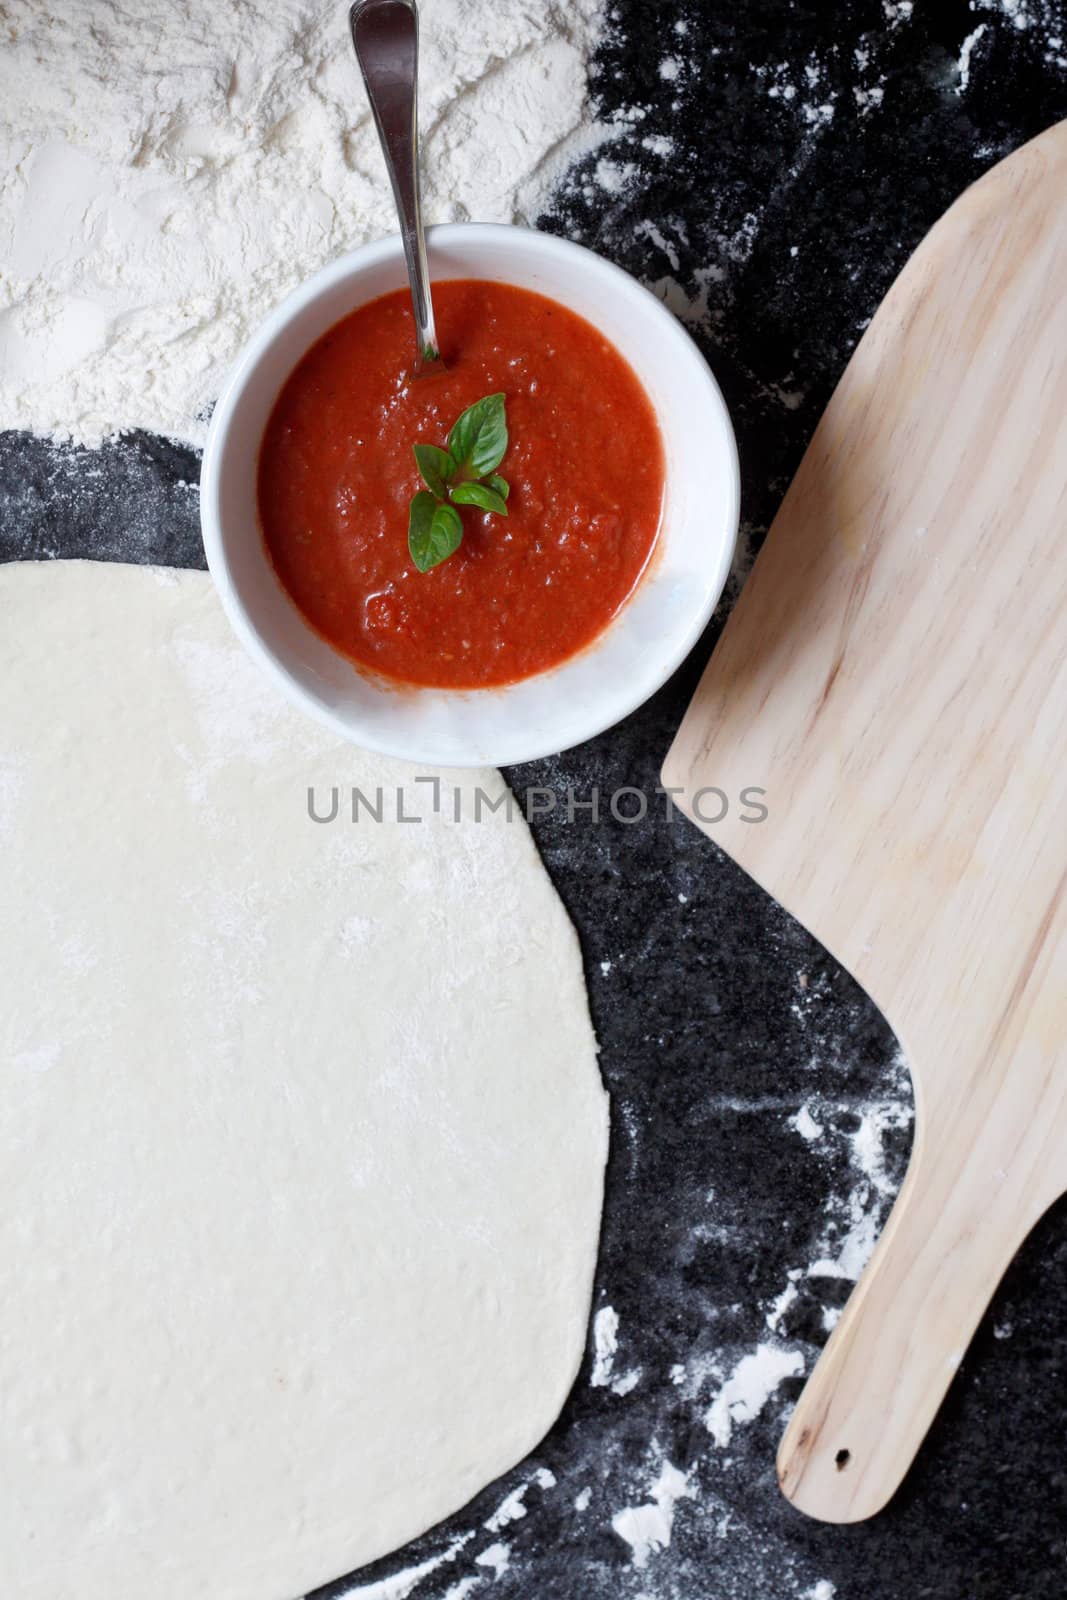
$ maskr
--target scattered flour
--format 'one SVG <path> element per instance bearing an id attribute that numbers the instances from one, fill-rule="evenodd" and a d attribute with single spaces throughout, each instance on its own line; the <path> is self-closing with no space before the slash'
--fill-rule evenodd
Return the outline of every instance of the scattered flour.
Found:
<path id="1" fill-rule="evenodd" d="M 809 1276 L 842 1278 L 851 1281 L 858 1279 L 872 1252 L 895 1190 L 886 1167 L 885 1138 L 890 1130 L 909 1126 L 913 1116 L 912 1107 L 894 1101 L 871 1104 L 860 1113 L 859 1126 L 850 1137 L 850 1159 L 856 1178 L 844 1207 L 844 1235 L 828 1231 L 823 1241 L 823 1251 L 807 1270 Z"/>
<path id="2" fill-rule="evenodd" d="M 597 185 L 605 196 L 621 196 L 629 187 L 637 175 L 638 168 L 634 163 L 614 161 L 604 158 L 596 162 L 595 175 Z"/>
<path id="3" fill-rule="evenodd" d="M 3 11 L 8 42 L 0 56 L 0 424 L 94 445 L 115 432 L 139 427 L 199 444 L 224 375 L 255 325 L 299 281 L 342 252 L 396 228 L 388 186 L 347 30 L 346 7 L 331 0 L 281 0 L 255 11 L 205 0 L 72 0 L 64 8 L 42 7 L 37 0 L 8 0 Z M 524 0 L 422 0 L 421 108 L 427 220 L 535 220 L 569 162 L 605 136 L 588 115 L 587 65 L 599 33 L 601 0 L 571 0 L 532 6 Z"/>
<path id="4" fill-rule="evenodd" d="M 788 1350 L 769 1343 L 761 1343 L 754 1352 L 742 1358 L 713 1400 L 706 1414 L 705 1423 L 717 1446 L 723 1450 L 729 1445 L 736 1425 L 751 1422 L 756 1418 L 784 1380 L 803 1372 L 804 1360 L 800 1350 Z"/>
<path id="5" fill-rule="evenodd" d="M 808 1106 L 804 1105 L 796 1115 L 790 1119 L 790 1124 L 805 1141 L 812 1142 L 818 1140 L 822 1136 L 824 1129 L 822 1125 L 816 1121 Z"/>
<path id="6" fill-rule="evenodd" d="M 613 1307 L 607 1306 L 601 1308 L 595 1315 L 593 1325 L 594 1353 L 594 1365 L 590 1380 L 591 1387 L 607 1386 L 611 1380 L 612 1369 L 617 1346 L 618 1316 Z"/>
<path id="7" fill-rule="evenodd" d="M 884 98 L 884 88 L 880 83 L 867 87 L 860 85 L 854 87 L 853 93 L 856 104 L 861 114 L 865 114 L 881 106 Z"/>
<path id="8" fill-rule="evenodd" d="M 478 1576 L 471 1576 L 462 1579 L 450 1587 L 443 1596 L 443 1600 L 466 1600 L 481 1583 L 482 1579 Z"/>
<path id="9" fill-rule="evenodd" d="M 988 30 L 988 24 L 982 23 L 971 32 L 965 39 L 961 47 L 958 62 L 958 71 L 959 79 L 957 89 L 958 94 L 965 94 L 970 84 L 972 57 L 975 49 L 979 42 Z"/>
<path id="10" fill-rule="evenodd" d="M 770 1332 L 781 1336 L 788 1312 L 801 1300 L 815 1293 L 820 1279 L 836 1279 L 848 1283 L 858 1279 L 870 1257 L 895 1195 L 895 1183 L 890 1179 L 887 1155 L 887 1135 L 910 1124 L 914 1112 L 904 1096 L 908 1077 L 905 1059 L 898 1052 L 893 1073 L 902 1095 L 899 1099 L 872 1102 L 859 1109 L 845 1102 L 835 1108 L 826 1103 L 822 1122 L 817 1122 L 806 1104 L 788 1123 L 811 1144 L 819 1140 L 819 1156 L 829 1155 L 836 1144 L 845 1143 L 852 1183 L 843 1197 L 832 1199 L 809 1265 L 789 1268 L 781 1291 L 766 1304 L 765 1323 Z M 841 1305 L 815 1305 L 824 1333 L 831 1334 L 841 1314 Z M 717 1398 L 707 1421 L 710 1429 L 724 1429 L 730 1413 L 722 1407 L 722 1394 L 731 1390 L 728 1382 Z M 857 1124 L 845 1134 L 835 1125 L 835 1111 Z M 817 998 L 806 982 L 801 986 L 808 998 Z"/>
<path id="11" fill-rule="evenodd" d="M 637 1386 L 642 1374 L 642 1368 L 632 1368 L 612 1382 L 611 1389 L 616 1395 L 622 1397 L 630 1393 Z"/>
<path id="12" fill-rule="evenodd" d="M 680 258 L 677 246 L 672 240 L 668 238 L 658 226 L 652 220 L 647 219 L 638 225 L 635 231 L 637 235 L 647 237 L 666 258 L 676 272 L 680 267 Z"/>
<path id="13" fill-rule="evenodd" d="M 1042 49 L 1046 65 L 1062 70 L 1067 66 L 1067 53 L 1064 48 L 1064 34 L 1067 23 L 1063 0 L 971 0 L 971 11 L 989 20 L 989 25 L 1000 24 L 1003 30 L 1018 35 L 1026 35 L 1028 44 L 1035 43 Z M 964 62 L 961 50 L 960 66 L 962 78 Z M 984 23 L 975 32 L 980 33 L 988 25 Z M 962 49 L 967 50 L 968 40 Z"/>
<path id="14" fill-rule="evenodd" d="M 553 1488 L 557 1481 L 555 1476 L 549 1469 L 539 1468 L 530 1481 L 519 1486 L 507 1496 L 494 1513 L 483 1525 L 488 1532 L 496 1532 L 511 1523 L 524 1518 L 527 1514 L 525 1496 L 535 1481 L 542 1490 Z"/>
<path id="15" fill-rule="evenodd" d="M 612 1517 L 613 1530 L 631 1547 L 633 1567 L 644 1570 L 651 1555 L 668 1547 L 672 1537 L 676 1504 L 680 1499 L 691 1497 L 693 1493 L 687 1476 L 665 1460 L 651 1490 L 651 1500 L 638 1506 L 624 1508 Z"/>
<path id="16" fill-rule="evenodd" d="M 506 1543 L 496 1542 L 476 1555 L 475 1560 L 477 1564 L 490 1568 L 494 1577 L 499 1578 L 508 1568 L 510 1564 L 510 1548 Z"/>
<path id="17" fill-rule="evenodd" d="M 370 1584 L 361 1584 L 344 1591 L 338 1600 L 407 1600 L 424 1578 L 455 1559 L 465 1544 L 474 1536 L 468 1533 L 456 1540 L 442 1553 L 406 1570 Z"/>
<path id="18" fill-rule="evenodd" d="M 667 234 L 663 219 L 657 219 L 655 234 L 648 222 L 638 224 L 635 231 L 646 236 L 659 252 L 668 271 L 657 277 L 647 273 L 645 281 L 676 316 L 693 328 L 710 335 L 721 327 L 729 312 L 732 280 L 742 273 L 759 240 L 763 214 L 753 211 L 744 215 L 738 224 L 724 227 L 703 240 L 708 264 L 686 274 L 685 283 L 679 281 L 681 254 Z M 798 64 L 774 59 L 752 62 L 747 70 L 764 86 L 767 99 L 791 129 L 793 144 L 789 174 L 793 180 L 813 158 L 836 115 L 841 91 L 837 74 L 826 55 L 813 53 Z M 679 33 L 677 46 L 659 64 L 659 76 L 681 89 L 698 84 L 710 93 L 714 87 L 714 50 L 709 54 L 700 39 L 688 29 Z M 861 114 L 875 110 L 882 102 L 885 82 L 868 74 L 853 92 Z M 779 386 L 773 396 L 786 410 L 798 409 L 806 396 L 796 384 Z M 639 125 L 645 108 L 635 105 L 623 118 L 617 131 Z M 643 134 L 642 147 L 651 148 L 651 140 L 666 136 L 654 131 Z M 585 198 L 593 200 L 596 192 L 590 185 Z M 680 100 L 671 107 L 677 117 Z"/>
<path id="19" fill-rule="evenodd" d="M 776 1298 L 766 1316 L 766 1324 L 772 1332 L 778 1331 L 785 1313 L 795 1304 L 799 1297 L 797 1281 L 802 1276 L 801 1269 L 794 1268 L 789 1272 L 786 1286 Z"/>
<path id="20" fill-rule="evenodd" d="M 996 8 L 1020 31 L 1025 31 L 1033 25 L 1034 19 L 1031 7 L 1026 0 L 996 0 Z"/>
<path id="21" fill-rule="evenodd" d="M 613 1307 L 607 1305 L 598 1311 L 593 1321 L 594 1365 L 590 1380 L 591 1387 L 609 1387 L 617 1396 L 625 1396 L 635 1388 L 641 1377 L 641 1368 L 634 1368 L 619 1376 L 614 1375 L 614 1362 L 617 1351 L 617 1341 L 619 1318 Z"/>

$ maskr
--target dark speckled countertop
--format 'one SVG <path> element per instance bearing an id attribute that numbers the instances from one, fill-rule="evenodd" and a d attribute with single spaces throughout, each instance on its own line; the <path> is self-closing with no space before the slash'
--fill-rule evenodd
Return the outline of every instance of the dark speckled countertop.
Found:
<path id="1" fill-rule="evenodd" d="M 613 1112 L 613 1139 L 589 1355 L 562 1417 L 536 1454 L 436 1531 L 323 1596 L 354 1592 L 376 1600 L 900 1600 L 1059 1600 L 1067 1582 L 1067 1468 L 1064 1463 L 1067 1247 L 1061 1206 L 1044 1219 L 1003 1282 L 909 1480 L 888 1510 L 870 1524 L 838 1529 L 807 1522 L 779 1497 L 772 1463 L 784 1420 L 901 1183 L 911 1137 L 910 1081 L 888 1028 L 861 991 L 807 935 L 686 822 L 653 809 L 639 825 L 567 817 L 563 806 L 534 825 L 544 860 L 579 930 Z M 1067 18 L 1062 0 L 851 0 L 670 0 L 658 7 L 616 0 L 591 80 L 601 118 L 615 118 L 616 136 L 575 169 L 545 227 L 588 243 L 657 288 L 707 351 L 734 415 L 743 466 L 743 526 L 738 565 L 716 624 L 675 679 L 624 725 L 565 756 L 509 772 L 510 782 L 587 795 L 629 783 L 650 789 L 717 630 L 854 344 L 911 250 L 954 197 L 989 165 L 1067 113 Z M 0 557 L 88 557 L 201 565 L 194 451 L 140 434 L 91 452 L 0 434 Z"/>

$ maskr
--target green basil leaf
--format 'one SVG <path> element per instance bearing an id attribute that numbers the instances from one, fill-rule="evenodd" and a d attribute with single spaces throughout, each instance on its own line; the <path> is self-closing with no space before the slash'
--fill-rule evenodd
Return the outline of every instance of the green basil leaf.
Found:
<path id="1" fill-rule="evenodd" d="M 445 500 L 447 496 L 447 487 L 456 470 L 456 463 L 448 452 L 434 445 L 416 444 L 412 449 L 421 476 L 428 489 L 439 500 Z"/>
<path id="2" fill-rule="evenodd" d="M 489 486 L 496 490 L 499 495 L 506 501 L 510 493 L 510 487 L 508 481 L 498 474 L 494 473 L 488 479 Z"/>
<path id="3" fill-rule="evenodd" d="M 468 481 L 459 484 L 452 489 L 452 498 L 455 503 L 476 506 L 485 511 L 507 516 L 507 506 L 503 496 L 489 484 Z"/>
<path id="4" fill-rule="evenodd" d="M 464 411 L 452 428 L 448 440 L 449 452 L 458 465 L 469 470 L 473 476 L 480 478 L 494 471 L 503 458 L 508 446 L 504 393 L 497 393 L 485 397 Z"/>
<path id="5" fill-rule="evenodd" d="M 418 570 L 425 573 L 446 559 L 458 548 L 463 536 L 462 520 L 458 511 L 451 505 L 439 503 L 430 492 L 424 490 L 416 493 L 411 502 L 409 516 L 409 551 Z"/>

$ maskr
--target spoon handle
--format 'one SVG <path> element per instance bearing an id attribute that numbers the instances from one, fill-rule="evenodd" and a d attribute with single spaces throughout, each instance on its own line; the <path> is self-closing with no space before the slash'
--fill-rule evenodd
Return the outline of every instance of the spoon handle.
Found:
<path id="1" fill-rule="evenodd" d="M 421 214 L 417 148 L 418 15 L 415 0 L 356 0 L 348 13 L 354 48 L 376 124 L 396 204 L 412 296 L 417 338 L 416 374 L 422 374 L 440 364 Z"/>

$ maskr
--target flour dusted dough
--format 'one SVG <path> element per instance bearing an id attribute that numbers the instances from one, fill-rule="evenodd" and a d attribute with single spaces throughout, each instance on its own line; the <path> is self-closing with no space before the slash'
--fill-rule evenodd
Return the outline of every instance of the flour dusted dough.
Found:
<path id="1" fill-rule="evenodd" d="M 574 1378 L 583 1347 L 602 1193 L 607 1121 L 575 937 L 520 820 L 451 821 L 453 785 L 445 776 L 441 816 L 411 770 L 344 745 L 289 710 L 234 646 L 205 575 L 77 563 L 0 568 L 0 935 L 5 1043 L 0 1111 L 0 1588 L 15 1600 L 289 1600 L 418 1534 L 525 1455 L 551 1425 Z M 421 824 L 350 822 L 349 793 L 382 783 L 390 819 L 398 782 Z M 308 819 L 308 785 L 323 812 L 337 784 L 342 813 L 331 825 Z M 463 798 L 503 788 L 497 773 L 462 775 Z"/>

